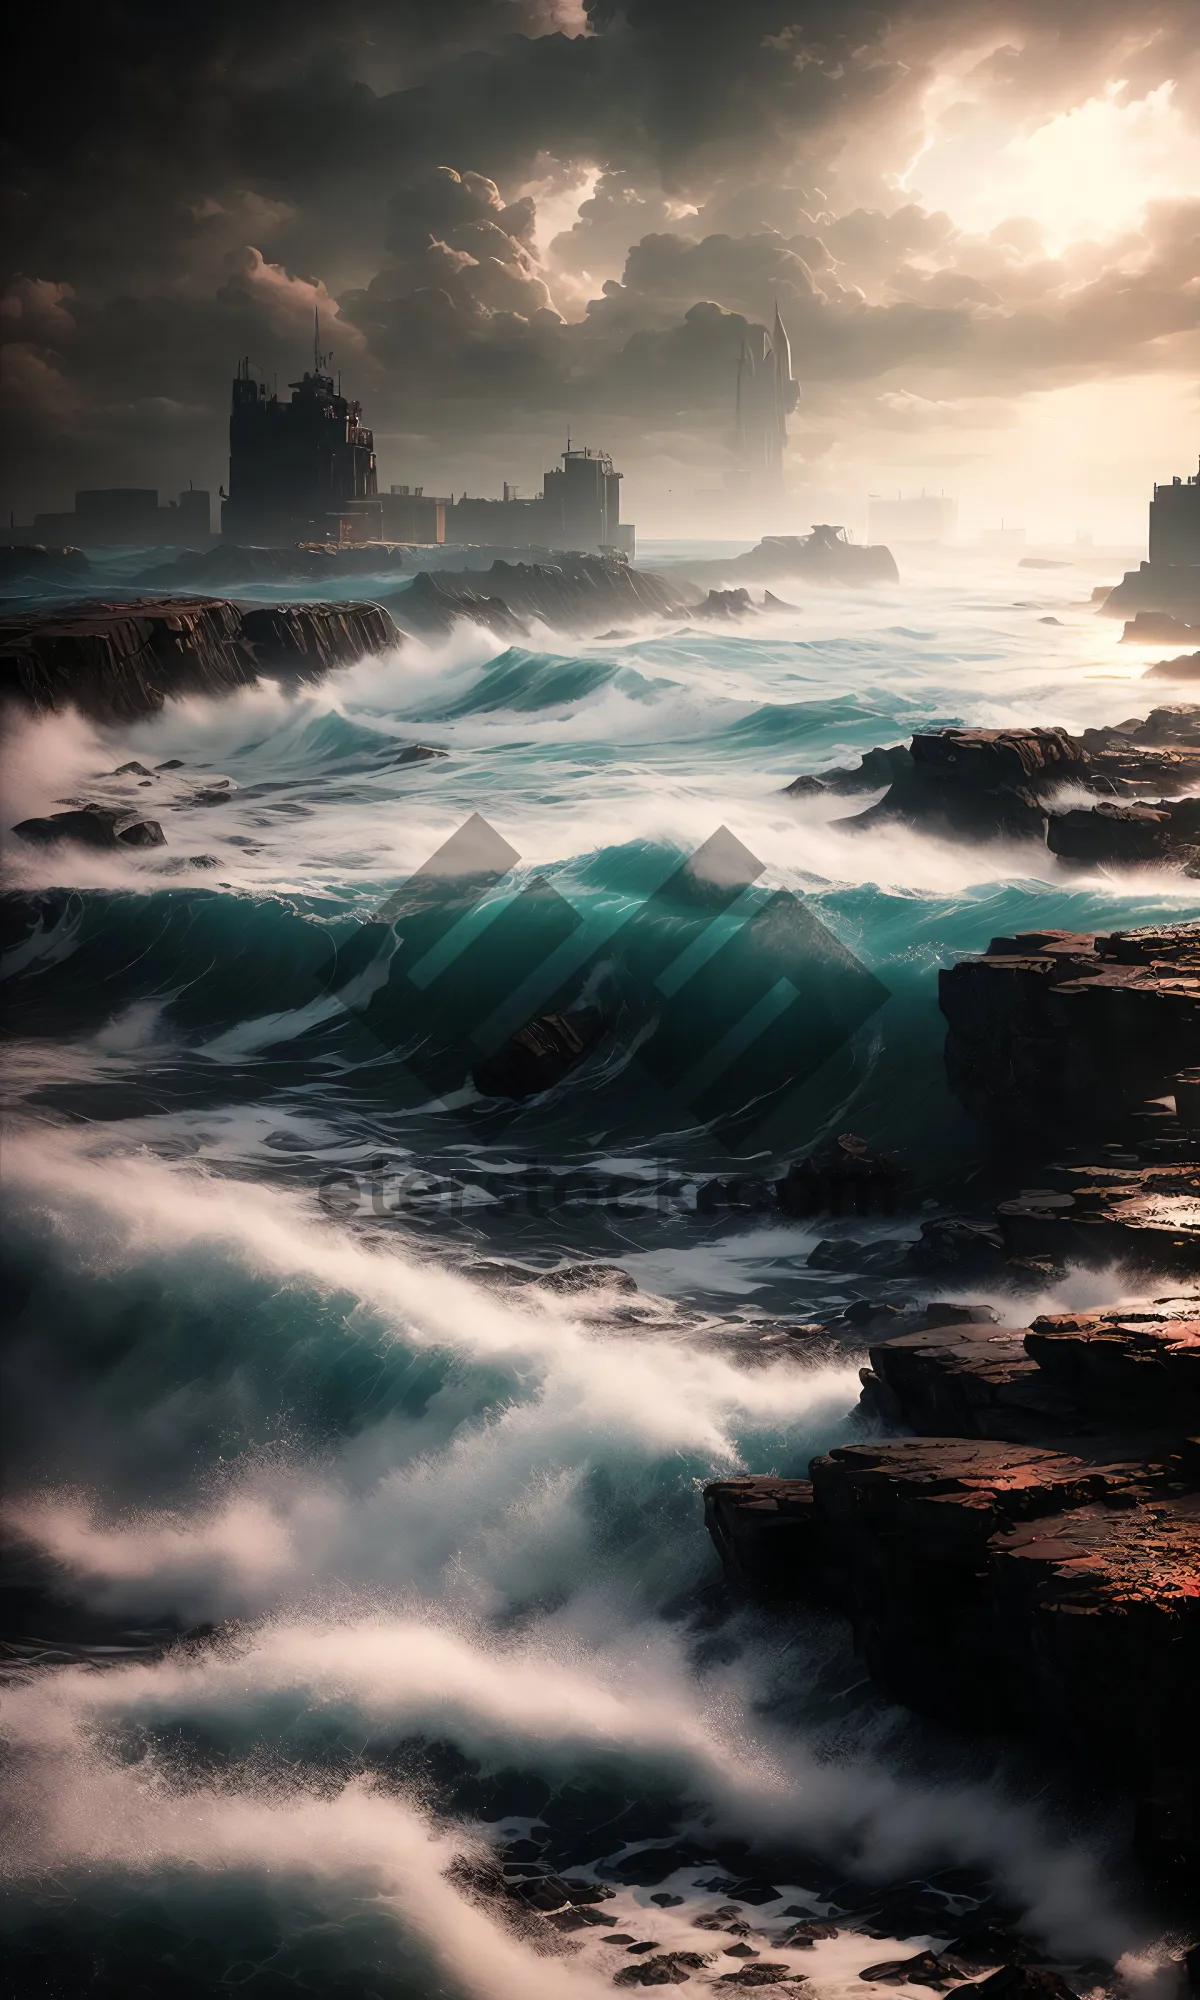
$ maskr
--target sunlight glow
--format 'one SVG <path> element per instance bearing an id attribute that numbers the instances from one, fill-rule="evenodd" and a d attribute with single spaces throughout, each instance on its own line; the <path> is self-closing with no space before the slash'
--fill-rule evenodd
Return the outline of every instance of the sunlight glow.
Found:
<path id="1" fill-rule="evenodd" d="M 1029 217 L 1041 227 L 1051 255 L 1084 238 L 1108 240 L 1136 227 L 1148 201 L 1200 193 L 1200 136 L 1188 124 L 1174 100 L 1174 84 L 1168 81 L 1140 98 L 1124 101 L 1125 82 L 1113 79 L 1100 94 L 1028 131 L 1012 132 L 983 103 L 969 104 L 959 89 L 949 103 L 943 90 L 932 94 L 926 143 L 900 178 L 899 187 L 928 206 L 944 208 L 961 228 L 984 233 L 1011 216 Z"/>

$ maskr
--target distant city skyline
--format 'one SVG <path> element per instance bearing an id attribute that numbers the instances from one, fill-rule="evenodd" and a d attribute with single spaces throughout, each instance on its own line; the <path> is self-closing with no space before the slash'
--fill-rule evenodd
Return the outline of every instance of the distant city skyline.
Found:
<path id="1" fill-rule="evenodd" d="M 792 530 L 854 511 L 862 533 L 869 491 L 954 488 L 965 525 L 1022 513 L 1032 535 L 1136 536 L 1146 491 L 1200 443 L 1200 48 L 1193 0 L 1147 0 L 1134 28 L 1118 0 L 1047 9 L 1043 0 L 984 0 L 967 10 L 915 0 L 866 16 L 815 0 L 765 0 L 705 13 L 703 32 L 669 0 L 450 0 L 438 11 L 356 0 L 351 10 L 214 7 L 174 19 L 138 0 L 118 13 L 85 11 L 64 41 L 49 14 L 21 17 L 29 74 L 54 76 L 54 119 L 26 92 L 9 107 L 9 282 L 3 296 L 4 506 L 24 518 L 98 486 L 216 489 L 224 478 L 224 418 L 232 360 L 246 353 L 265 379 L 293 380 L 309 348 L 314 309 L 344 386 L 370 413 L 382 482 L 499 494 L 504 480 L 535 491 L 570 433 L 612 453 L 642 533 Z M 776 306 L 803 398 L 789 419 L 776 503 L 739 488 L 735 391 L 739 357 L 773 337 Z"/>

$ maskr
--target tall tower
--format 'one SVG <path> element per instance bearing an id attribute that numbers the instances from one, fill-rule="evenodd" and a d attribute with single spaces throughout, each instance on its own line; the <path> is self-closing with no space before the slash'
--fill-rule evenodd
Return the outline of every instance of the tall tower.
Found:
<path id="1" fill-rule="evenodd" d="M 737 365 L 735 409 L 735 449 L 742 471 L 761 485 L 776 486 L 781 483 L 788 417 L 799 399 L 799 387 L 793 379 L 790 343 L 776 303 L 772 329 L 751 328 L 741 347 Z"/>

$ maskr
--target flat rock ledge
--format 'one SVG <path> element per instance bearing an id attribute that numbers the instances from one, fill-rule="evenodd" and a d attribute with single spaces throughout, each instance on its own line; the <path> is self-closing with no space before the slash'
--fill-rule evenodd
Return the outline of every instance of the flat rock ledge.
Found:
<path id="1" fill-rule="evenodd" d="M 0 620 L 0 694 L 38 713 L 73 708 L 101 723 L 125 722 L 156 714 L 170 698 L 192 694 L 221 696 L 253 683 L 262 675 L 312 681 L 342 666 L 400 644 L 400 634 L 387 611 L 373 603 L 293 604 L 248 608 L 220 599 L 176 599 L 94 602 Z"/>
<path id="2" fill-rule="evenodd" d="M 923 1434 L 841 1447 L 812 1461 L 808 1478 L 751 1477 L 713 1482 L 705 1490 L 706 1523 L 732 1586 L 742 1593 L 779 1600 L 809 1597 L 847 1614 L 871 1675 L 897 1699 L 959 1727 L 1031 1732 L 1132 1798 L 1136 1844 L 1158 1877 L 1196 1900 L 1200 1855 L 1200 1292 L 1144 1306 L 1045 1316 L 1022 1329 L 980 1321 L 930 1326 L 873 1344 L 863 1378 L 863 1411 L 878 1423 L 908 1426 Z"/>
<path id="3" fill-rule="evenodd" d="M 939 974 L 939 1004 L 948 1024 L 945 1057 L 950 1085 L 969 1112 L 994 1129 L 1053 1130 L 1067 1139 L 1100 1129 L 1109 1137 L 1174 1137 L 1194 1157 L 1200 1130 L 1190 1073 L 1200 1061 L 1200 922 L 1106 934 L 1049 931 L 994 938 L 984 954 L 965 958 Z"/>

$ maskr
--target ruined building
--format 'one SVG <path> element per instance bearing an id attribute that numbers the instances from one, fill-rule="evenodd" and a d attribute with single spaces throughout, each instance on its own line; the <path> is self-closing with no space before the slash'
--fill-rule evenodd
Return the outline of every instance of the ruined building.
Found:
<path id="1" fill-rule="evenodd" d="M 1147 612 L 1160 613 L 1192 627 L 1200 623 L 1200 471 L 1186 478 L 1174 477 L 1171 481 L 1155 484 L 1149 510 L 1148 560 L 1141 563 L 1138 570 L 1126 572 L 1122 583 L 1107 595 L 1102 605 L 1105 614 L 1127 616 Z"/>
<path id="2" fill-rule="evenodd" d="M 763 328 L 752 328 L 743 342 L 737 364 L 735 412 L 735 450 L 740 472 L 753 484 L 771 487 L 781 483 L 783 458 L 787 435 L 787 418 L 799 400 L 799 387 L 792 377 L 790 344 L 777 306 L 770 334 Z"/>
<path id="3" fill-rule="evenodd" d="M 634 525 L 620 522 L 620 473 L 615 471 L 609 454 L 571 445 L 569 440 L 560 466 L 544 473 L 542 496 L 522 500 L 506 484 L 502 500 L 473 499 L 465 495 L 446 506 L 445 535 L 447 542 L 505 547 L 535 547 L 595 553 L 618 551 L 632 559 L 635 551 Z"/>
<path id="4" fill-rule="evenodd" d="M 1177 476 L 1168 483 L 1155 484 L 1149 511 L 1149 562 L 1152 567 L 1175 565 L 1195 568 L 1200 565 L 1200 471 L 1184 480 Z"/>
<path id="5" fill-rule="evenodd" d="M 361 405 L 342 396 L 319 348 L 319 328 L 315 329 L 313 369 L 291 384 L 291 400 L 283 401 L 252 375 L 248 360 L 242 363 L 232 387 L 229 494 L 222 493 L 222 534 L 236 543 L 279 546 L 316 541 L 367 541 L 381 538 L 382 524 L 372 432 L 361 422 Z"/>

